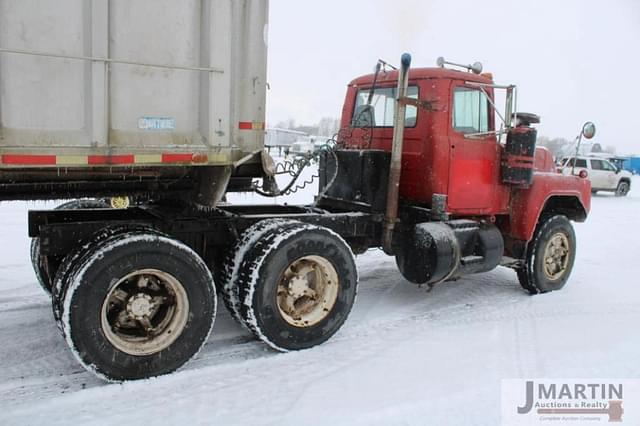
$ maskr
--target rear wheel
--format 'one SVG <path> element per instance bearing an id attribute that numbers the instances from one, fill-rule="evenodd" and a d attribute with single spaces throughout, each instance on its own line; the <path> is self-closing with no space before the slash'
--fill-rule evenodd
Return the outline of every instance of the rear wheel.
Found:
<path id="1" fill-rule="evenodd" d="M 556 215 L 541 220 L 536 229 L 533 240 L 528 244 L 525 266 L 516 271 L 521 286 L 531 294 L 544 293 L 561 289 L 566 283 L 572 271 L 576 252 L 576 239 L 574 230 L 568 218 L 562 215 Z"/>
<path id="2" fill-rule="evenodd" d="M 243 322 L 256 336 L 275 349 L 282 351 L 306 349 L 324 342 L 337 332 L 348 316 L 355 300 L 357 288 L 357 272 L 352 252 L 342 238 L 329 229 L 293 222 L 270 229 L 243 257 L 238 280 L 240 311 Z"/>
<path id="3" fill-rule="evenodd" d="M 123 226 L 125 225 L 105 228 L 92 235 L 87 242 L 78 245 L 66 256 L 62 260 L 56 272 L 51 289 L 53 314 L 59 329 L 62 330 L 61 317 L 62 301 L 68 286 L 70 275 L 75 272 L 75 268 L 79 267 L 93 252 L 95 247 L 108 241 L 116 241 L 134 235 L 143 234 L 164 235 L 158 231 L 141 225 L 133 226 Z"/>
<path id="4" fill-rule="evenodd" d="M 47 294 L 51 294 L 52 290 L 53 280 L 57 270 L 52 266 L 58 263 L 61 259 L 56 259 L 52 262 L 48 262 L 46 258 L 41 254 L 40 245 L 40 239 L 36 237 L 31 239 L 30 255 L 33 269 L 39 284 Z M 104 208 L 108 207 L 107 203 L 101 200 L 90 200 L 73 200 L 57 206 L 54 210 L 72 210 L 81 209 Z"/>
<path id="5" fill-rule="evenodd" d="M 623 181 L 619 183 L 615 193 L 616 196 L 621 196 L 619 197 L 625 196 L 627 195 L 630 189 L 630 185 L 627 181 Z"/>
<path id="6" fill-rule="evenodd" d="M 215 291 L 210 271 L 200 257 L 184 244 L 163 236 L 141 233 L 126 235 L 119 239 L 106 241 L 91 248 L 69 276 L 62 302 L 62 325 L 66 339 L 78 361 L 87 369 L 108 380 L 118 381 L 147 378 L 172 372 L 192 358 L 204 344 L 212 328 L 216 308 Z"/>
<path id="7" fill-rule="evenodd" d="M 230 251 L 226 255 L 221 269 L 219 286 L 220 285 L 222 296 L 225 306 L 231 315 L 237 322 L 242 324 L 240 309 L 241 304 L 239 298 L 238 277 L 240 266 L 247 251 L 268 232 L 275 228 L 283 226 L 288 223 L 298 223 L 290 220 L 282 219 L 267 219 L 256 223 L 243 232 L 239 240 Z"/>

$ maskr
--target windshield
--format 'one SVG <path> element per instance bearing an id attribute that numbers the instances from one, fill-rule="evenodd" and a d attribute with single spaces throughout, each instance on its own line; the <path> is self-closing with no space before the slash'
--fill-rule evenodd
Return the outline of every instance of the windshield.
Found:
<path id="1" fill-rule="evenodd" d="M 358 93 L 352 123 L 353 127 L 394 127 L 395 112 L 396 88 L 393 87 L 389 88 L 378 88 L 374 90 L 370 108 L 367 106 L 371 90 L 370 89 L 361 89 Z M 406 111 L 405 127 L 415 127 L 417 123 L 417 118 L 418 110 L 416 106 L 408 105 Z M 418 86 L 409 86 L 407 90 L 407 98 L 418 99 Z M 371 116 L 373 119 L 371 123 Z"/>

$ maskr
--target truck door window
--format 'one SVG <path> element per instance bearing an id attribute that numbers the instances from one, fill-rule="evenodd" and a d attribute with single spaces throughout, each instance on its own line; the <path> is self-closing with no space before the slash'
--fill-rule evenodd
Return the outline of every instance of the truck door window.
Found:
<path id="1" fill-rule="evenodd" d="M 378 88 L 374 90 L 371 105 L 373 109 L 373 123 L 369 123 L 368 119 L 359 120 L 358 116 L 362 111 L 366 111 L 365 105 L 367 105 L 370 93 L 370 89 L 361 89 L 358 93 L 352 123 L 353 127 L 394 127 L 396 93 L 397 89 L 393 88 Z M 417 107 L 413 106 L 407 106 L 406 111 L 405 127 L 415 127 L 417 123 Z M 407 92 L 407 97 L 418 100 L 418 86 L 409 86 Z"/>
<path id="2" fill-rule="evenodd" d="M 489 128 L 488 102 L 486 96 L 480 90 L 462 87 L 454 88 L 453 104 L 454 102 L 453 115 L 453 127 L 455 131 L 463 133 L 477 133 L 488 132 Z"/>
<path id="3" fill-rule="evenodd" d="M 583 168 L 587 168 L 587 165 L 586 160 L 582 159 L 577 159 L 576 162 L 576 167 Z"/>

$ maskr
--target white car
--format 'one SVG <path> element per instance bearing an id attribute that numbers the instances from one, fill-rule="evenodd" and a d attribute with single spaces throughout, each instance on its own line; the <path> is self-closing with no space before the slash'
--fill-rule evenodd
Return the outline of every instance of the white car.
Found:
<path id="1" fill-rule="evenodd" d="M 632 174 L 615 166 L 610 162 L 602 158 L 588 157 L 581 156 L 574 158 L 566 158 L 561 161 L 561 172 L 566 175 L 577 175 L 584 169 L 587 173 L 592 186 L 592 194 L 601 191 L 606 191 L 615 192 L 616 196 L 626 196 L 631 188 L 631 180 Z"/>

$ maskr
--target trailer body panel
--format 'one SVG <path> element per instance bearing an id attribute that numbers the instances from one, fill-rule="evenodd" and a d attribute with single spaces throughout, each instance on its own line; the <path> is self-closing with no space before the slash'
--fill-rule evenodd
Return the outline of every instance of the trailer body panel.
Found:
<path id="1" fill-rule="evenodd" d="M 54 2 L 38 1 L 0 2 L 0 182 L 14 179 L 11 170 L 80 169 L 90 179 L 105 168 L 121 168 L 191 166 L 225 166 L 263 148 L 265 111 L 268 2 L 260 0 L 139 0 L 61 0 Z"/>

